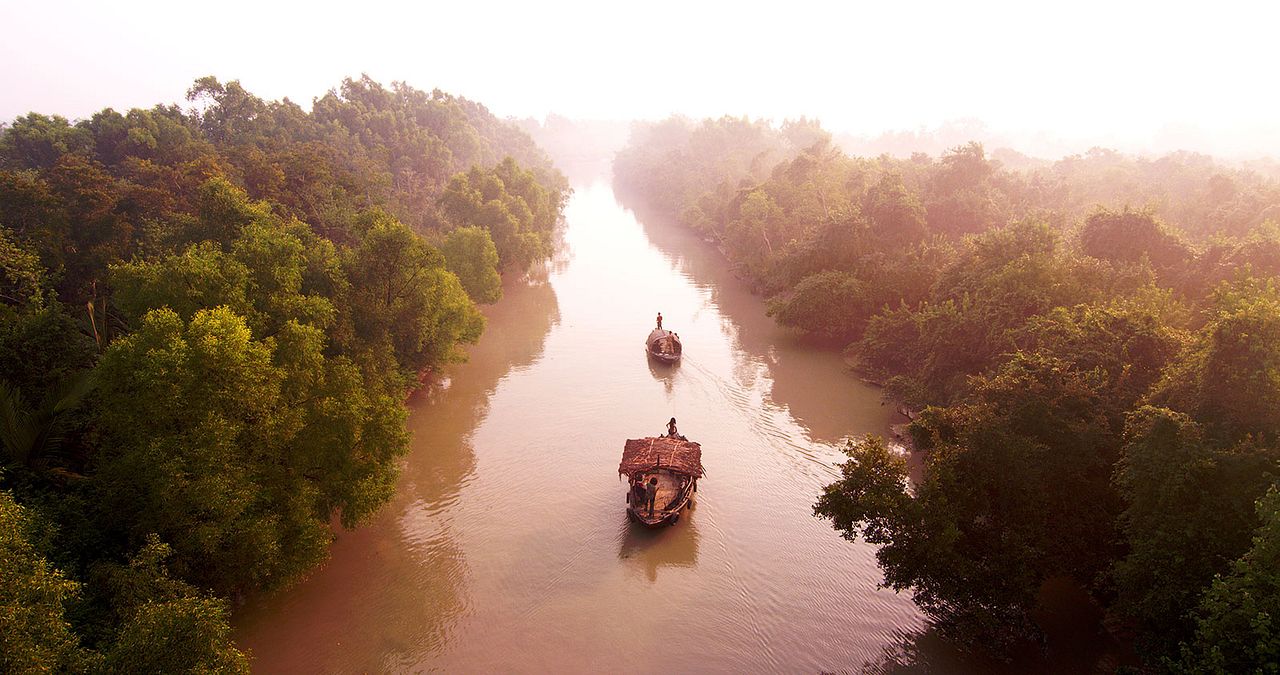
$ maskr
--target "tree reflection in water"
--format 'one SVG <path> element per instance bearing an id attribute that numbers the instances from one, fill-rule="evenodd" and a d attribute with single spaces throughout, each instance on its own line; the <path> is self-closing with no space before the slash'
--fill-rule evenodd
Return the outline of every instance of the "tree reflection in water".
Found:
<path id="1" fill-rule="evenodd" d="M 736 344 L 735 378 L 745 387 L 750 388 L 761 378 L 766 378 L 770 402 L 783 408 L 809 432 L 812 441 L 839 444 L 854 429 L 877 429 L 887 427 L 893 411 L 883 404 L 879 388 L 863 382 L 847 369 L 839 353 L 840 345 L 818 342 L 778 326 L 765 312 L 763 299 L 748 290 L 744 282 L 736 277 L 720 252 L 693 233 L 664 216 L 623 199 L 624 208 L 634 211 L 647 237 L 677 269 L 700 287 L 710 290 L 712 302 L 725 319 L 722 329 Z"/>
<path id="2" fill-rule="evenodd" d="M 258 672 L 371 672 L 404 670 L 447 646 L 453 625 L 468 605 L 468 565 L 450 512 L 475 470 L 475 455 L 470 440 L 474 430 L 487 413 L 490 394 L 509 371 L 532 364 L 544 350 L 546 337 L 560 317 L 555 291 L 548 283 L 505 283 L 503 301 L 485 309 L 489 325 L 480 342 L 469 350 L 470 361 L 448 369 L 447 374 L 411 398 L 409 428 L 413 435 L 396 498 L 369 523 L 351 531 L 338 531 L 328 562 L 308 579 L 284 591 L 251 602 L 236 617 L 236 640 L 255 655 L 253 666 Z"/>

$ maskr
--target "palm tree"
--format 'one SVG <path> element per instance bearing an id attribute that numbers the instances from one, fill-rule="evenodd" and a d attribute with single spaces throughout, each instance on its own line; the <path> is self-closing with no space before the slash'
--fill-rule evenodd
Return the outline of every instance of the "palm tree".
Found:
<path id="1" fill-rule="evenodd" d="M 38 470 L 48 469 L 52 461 L 58 457 L 66 438 L 68 412 L 78 406 L 94 387 L 93 371 L 86 372 L 67 378 L 51 389 L 36 407 L 29 406 L 17 388 L 6 381 L 0 381 L 0 444 L 3 448 L 5 465 L 12 466 L 16 465 Z"/>

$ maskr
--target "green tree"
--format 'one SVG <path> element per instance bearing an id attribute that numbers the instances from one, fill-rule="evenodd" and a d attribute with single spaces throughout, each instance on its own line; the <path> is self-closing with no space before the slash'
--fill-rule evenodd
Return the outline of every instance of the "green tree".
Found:
<path id="1" fill-rule="evenodd" d="M 70 316 L 68 307 L 57 303 L 50 303 L 39 307 L 13 308 L 0 304 L 0 370 L 11 384 L 29 400 L 37 400 L 44 396 L 45 392 L 74 377 L 81 371 L 90 367 L 95 359 L 97 350 L 92 336 L 86 333 L 87 328 Z"/>
<path id="2" fill-rule="evenodd" d="M 125 564 L 99 563 L 93 573 L 101 592 L 110 596 L 114 631 L 105 649 L 103 670 L 108 673 L 249 673 L 248 659 L 232 644 L 227 605 L 220 600 L 202 595 L 194 588 L 170 576 L 166 563 L 172 551 L 154 535 L 149 535 L 143 547 Z"/>
<path id="3" fill-rule="evenodd" d="M 39 673 L 73 671 L 83 668 L 85 656 L 66 616 L 66 606 L 78 596 L 79 584 L 69 579 L 37 551 L 30 541 L 28 516 L 8 492 L 0 492 L 0 669 L 7 673 Z"/>
<path id="4" fill-rule="evenodd" d="M 314 499 L 309 505 L 314 518 L 325 523 L 336 511 L 345 527 L 353 527 L 372 514 L 394 494 L 398 459 L 407 451 L 408 437 L 404 425 L 406 416 L 401 389 L 383 390 L 365 377 L 352 359 L 346 356 L 324 357 L 325 335 L 317 328 L 289 321 L 275 337 L 275 362 L 283 372 L 281 396 L 284 405 L 298 414 L 299 431 L 290 439 L 281 459 L 291 470 L 291 479 L 302 478 L 306 483 L 288 488 L 301 499 Z"/>
<path id="5" fill-rule="evenodd" d="M 483 328 L 483 319 L 456 277 L 446 269 L 443 255 L 403 225 L 385 214 L 369 215 L 369 228 L 345 265 L 351 284 L 351 308 L 357 339 L 374 358 L 394 359 L 392 369 L 398 368 L 406 376 L 462 358 L 456 347 L 459 342 L 475 342 Z"/>
<path id="6" fill-rule="evenodd" d="M 871 311 L 865 306 L 866 296 L 862 283 L 853 275 L 837 271 L 829 271 L 805 277 L 786 298 L 773 298 L 768 305 L 768 314 L 784 325 L 800 328 L 807 331 L 836 337 L 851 338 L 857 335 Z"/>
<path id="7" fill-rule="evenodd" d="M 1175 657 L 1180 643 L 1193 637 L 1194 609 L 1216 574 L 1225 573 L 1230 562 L 1244 553 L 1257 523 L 1254 505 L 1280 469 L 1278 452 L 1250 443 L 1220 449 L 1205 439 L 1202 428 L 1186 415 L 1150 406 L 1137 409 L 1128 419 L 1122 458 L 1116 466 L 1115 482 L 1126 503 L 1119 525 L 1129 552 L 1115 562 L 1112 572 L 1117 596 L 1113 608 L 1120 615 L 1132 619 L 1139 628 L 1140 646 L 1152 661 Z"/>
<path id="8" fill-rule="evenodd" d="M 1082 371 L 1098 370 L 1104 375 L 1111 391 L 1108 400 L 1111 413 L 1116 420 L 1142 399 L 1178 355 L 1189 339 L 1185 332 L 1175 327 L 1186 323 L 1186 309 L 1167 292 L 1148 287 L 1138 294 L 1113 299 L 1106 302 L 1057 308 L 1033 318 L 1011 334 L 1012 341 L 1019 349 L 1049 354 Z"/>
<path id="9" fill-rule="evenodd" d="M 0 379 L 0 445 L 4 450 L 6 465 L 18 466 L 30 469 L 48 469 L 63 448 L 68 422 L 68 413 L 79 405 L 92 389 L 94 383 L 91 372 L 85 372 L 61 383 L 46 393 L 42 400 L 34 406 L 27 404 L 18 388 Z"/>
<path id="10" fill-rule="evenodd" d="M 198 310 L 224 306 L 241 315 L 260 319 L 248 295 L 249 269 L 240 261 L 225 252 L 215 242 L 203 242 L 189 247 L 180 254 L 156 259 L 144 259 L 112 266 L 110 274 L 114 303 L 130 317 L 140 318 L 153 308 L 168 307 L 185 319 L 190 319 Z"/>
<path id="11" fill-rule="evenodd" d="M 105 655 L 105 671 L 112 673 L 250 673 L 247 657 L 231 645 L 231 631 L 224 602 L 211 598 L 184 598 L 162 602 L 149 602 L 140 607 L 122 630 Z"/>
<path id="12" fill-rule="evenodd" d="M 439 206 L 447 221 L 457 227 L 478 226 L 488 231 L 497 249 L 502 268 L 524 270 L 534 261 L 550 254 L 550 234 L 558 219 L 563 196 L 540 185 L 532 172 L 522 169 L 509 157 L 496 167 L 487 171 L 474 166 L 469 172 L 456 174 L 445 188 L 439 200 Z"/>
<path id="13" fill-rule="evenodd" d="M 873 234 L 886 246 L 899 246 L 921 241 L 926 233 L 926 222 L 925 209 L 916 196 L 907 190 L 900 176 L 893 174 L 886 174 L 866 192 L 861 208 L 870 221 Z"/>
<path id="14" fill-rule="evenodd" d="M 198 218 L 193 231 L 187 235 L 192 242 L 213 241 L 226 246 L 239 235 L 242 229 L 252 223 L 273 223 L 275 219 L 267 203 L 251 201 L 245 192 L 223 177 L 211 178 L 200 186 L 198 198 Z"/>
<path id="15" fill-rule="evenodd" d="M 441 244 L 441 251 L 444 256 L 447 269 L 456 276 L 473 301 L 480 303 L 496 303 L 502 296 L 501 278 L 498 272 L 499 258 L 496 247 L 487 231 L 475 226 L 453 229 Z"/>
<path id="16" fill-rule="evenodd" d="M 86 153 L 92 144 L 92 136 L 83 129 L 72 125 L 65 118 L 56 115 L 48 116 L 33 112 L 15 119 L 0 135 L 0 168 L 49 168 L 65 155 L 75 153 Z"/>
<path id="17" fill-rule="evenodd" d="M 146 534 L 156 533 L 175 547 L 175 567 L 183 578 L 223 593 L 266 587 L 296 576 L 323 557 L 329 538 L 324 515 L 314 512 L 315 491 L 299 473 L 309 467 L 292 466 L 285 460 L 291 442 L 302 427 L 302 411 L 281 398 L 286 373 L 273 360 L 275 343 L 253 340 L 244 319 L 225 308 L 197 311 L 188 324 L 169 308 L 149 311 L 136 332 L 113 342 L 100 364 L 99 423 L 105 443 L 95 478 L 101 506 L 124 530 L 127 540 L 138 546 Z"/>
<path id="18" fill-rule="evenodd" d="M 1208 427 L 1216 436 L 1228 444 L 1248 435 L 1274 440 L 1280 437 L 1280 287 L 1273 281 L 1247 279 L 1237 284 L 1221 286 L 1215 293 L 1207 312 L 1208 323 L 1200 330 L 1192 345 L 1170 369 L 1152 394 L 1152 401 L 1189 413 Z"/>
<path id="19" fill-rule="evenodd" d="M 766 191 L 758 189 L 747 192 L 738 210 L 738 216 L 725 226 L 725 244 L 735 251 L 736 262 L 752 277 L 759 278 L 767 275 L 773 257 L 785 242 L 781 240 L 784 214 L 782 210 Z"/>
<path id="20" fill-rule="evenodd" d="M 860 537 L 875 545 L 891 544 L 899 533 L 901 525 L 920 516 L 914 511 L 916 504 L 908 492 L 908 469 L 906 459 L 887 446 L 883 439 L 877 436 L 869 436 L 861 441 L 848 441 L 842 451 L 851 458 L 840 465 L 841 475 L 839 480 L 825 486 L 814 507 L 815 515 L 832 520 L 833 527 L 847 540 L 855 541 Z"/>
<path id="21" fill-rule="evenodd" d="M 72 635 L 94 651 L 75 667 L 60 662 L 49 668 L 122 672 L 219 672 L 245 670 L 244 658 L 230 646 L 224 598 L 278 585 L 303 573 L 324 556 L 335 517 L 350 527 L 374 513 L 393 494 L 398 459 L 407 447 L 405 395 L 419 373 L 460 357 L 458 341 L 475 341 L 484 322 L 466 292 L 496 300 L 495 249 L 522 271 L 549 251 L 569 186 L 528 136 L 472 101 L 396 83 L 387 88 L 367 78 L 348 80 L 306 110 L 291 101 L 260 100 L 238 83 L 201 77 L 189 92 L 194 109 L 172 105 L 118 112 L 107 108 L 78 123 L 32 113 L 0 128 L 0 374 L 0 422 L 5 470 L 0 483 L 39 516 L 40 551 L 84 582 L 69 613 Z M 472 176 L 479 196 L 473 222 L 450 223 L 440 202 L 451 176 Z M 488 227 L 445 258 L 425 242 L 459 225 Z M 70 386 L 89 371 L 102 386 L 92 393 Z M 465 290 L 451 268 L 468 278 Z"/>
<path id="22" fill-rule="evenodd" d="M 937 232 L 944 232 L 954 235 L 978 233 L 999 225 L 1007 219 L 1008 209 L 1006 198 L 995 185 L 999 165 L 987 158 L 983 146 L 975 141 L 946 152 L 931 169 L 924 200 L 929 230 Z"/>
<path id="23" fill-rule="evenodd" d="M 929 451 L 924 479 L 911 495 L 906 494 L 903 465 L 878 459 L 874 447 L 854 456 L 858 462 L 887 469 L 863 470 L 846 466 L 842 480 L 826 488 L 816 513 L 829 518 L 847 539 L 861 532 L 883 544 L 877 554 L 888 587 L 913 591 L 916 603 L 939 622 L 939 627 L 961 640 L 1000 639 L 1032 630 L 1031 613 L 1044 580 L 1065 576 L 1087 586 L 1107 566 L 1111 557 L 1107 546 L 1080 546 L 1080 541 L 1110 541 L 1119 502 L 1106 474 L 1114 458 L 1115 432 L 1101 411 L 1099 379 L 1095 373 L 1075 371 L 1053 358 L 1019 354 L 992 376 L 979 379 L 970 402 L 947 409 L 929 409 L 912 431 Z"/>
<path id="24" fill-rule="evenodd" d="M 39 258 L 35 253 L 20 245 L 13 233 L 7 228 L 0 225 L 0 302 L 22 306 L 30 304 L 42 304 L 44 292 L 47 288 L 46 271 Z"/>
<path id="25" fill-rule="evenodd" d="M 1100 208 L 1086 218 L 1080 237 L 1082 249 L 1087 255 L 1116 262 L 1136 263 L 1147 257 L 1157 270 L 1163 273 L 1174 273 L 1191 258 L 1191 253 L 1187 245 L 1160 223 L 1152 212 L 1131 210 L 1127 207 L 1119 212 Z"/>
<path id="26" fill-rule="evenodd" d="M 287 321 L 295 321 L 325 329 L 334 323 L 336 316 L 333 300 L 339 298 L 326 296 L 325 292 L 338 296 L 343 287 L 335 254 L 328 251 L 316 249 L 315 237 L 301 224 L 291 227 L 274 224 L 255 224 L 245 226 L 232 245 L 232 254 L 249 272 L 246 295 L 253 298 L 259 312 L 267 318 L 265 334 L 275 334 Z M 314 269 L 315 264 L 331 266 L 327 271 Z M 307 239 L 311 242 L 313 251 L 308 250 Z M 309 270 L 314 275 L 308 280 Z"/>
<path id="27" fill-rule="evenodd" d="M 1261 525 L 1255 534 L 1250 549 L 1231 565 L 1230 572 L 1216 578 L 1201 600 L 1195 639 L 1182 650 L 1182 667 L 1188 672 L 1213 673 L 1280 673 L 1280 580 L 1280 492 L 1274 485 L 1256 505 Z"/>
<path id="28" fill-rule="evenodd" d="M 65 154 L 44 174 L 52 193 L 65 215 L 54 223 L 67 229 L 45 238 L 61 243 L 64 248 L 55 259 L 48 260 L 45 265 L 52 268 L 60 265 L 64 270 L 58 287 L 59 295 L 64 301 L 81 303 L 94 298 L 97 284 L 104 281 L 108 265 L 131 257 L 135 247 L 135 230 L 123 207 L 124 196 L 121 182 L 96 162 L 76 154 Z"/>

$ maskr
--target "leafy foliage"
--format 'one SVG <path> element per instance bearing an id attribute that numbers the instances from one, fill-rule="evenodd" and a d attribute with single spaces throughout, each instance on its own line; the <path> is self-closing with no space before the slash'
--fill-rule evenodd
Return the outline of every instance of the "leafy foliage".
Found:
<path id="1" fill-rule="evenodd" d="M 1280 491 L 1273 487 L 1258 503 L 1258 516 L 1262 523 L 1256 532 L 1251 548 L 1233 563 L 1228 574 L 1217 577 L 1201 601 L 1195 639 L 1183 652 L 1182 666 L 1188 672 L 1232 673 L 1237 672 L 1275 672 L 1280 661 L 1280 635 L 1277 631 L 1277 619 L 1280 615 Z"/>
<path id="2" fill-rule="evenodd" d="M 768 296 L 768 312 L 782 325 L 843 340 L 861 372 L 885 384 L 885 394 L 917 412 L 908 435 L 925 457 L 923 479 L 908 487 L 904 462 L 877 439 L 852 444 L 840 479 L 825 488 L 814 509 L 844 536 L 875 542 L 887 586 L 909 591 L 945 636 L 999 652 L 1012 640 L 1034 636 L 1040 591 L 1045 582 L 1065 578 L 1092 593 L 1121 635 L 1132 636 L 1149 669 L 1199 672 L 1275 672 L 1274 603 L 1267 546 L 1275 499 L 1263 497 L 1278 475 L 1280 455 L 1280 231 L 1272 220 L 1280 210 L 1280 181 L 1185 152 L 1148 160 L 1101 149 L 1047 163 L 968 143 L 935 156 L 850 158 L 816 136 L 800 147 L 771 125 L 727 118 L 696 123 L 675 119 L 638 127 L 615 163 L 615 182 L 624 198 L 658 208 L 717 243 L 751 289 Z M 1018 169 L 1007 169 L 995 156 L 1018 159 Z"/>
<path id="3" fill-rule="evenodd" d="M 79 592 L 79 585 L 50 564 L 35 548 L 30 540 L 28 519 L 22 507 L 16 504 L 9 493 L 0 491 L 0 669 L 10 673 L 39 673 L 74 669 L 83 658 L 75 633 L 65 615 L 67 606 Z"/>
<path id="4" fill-rule="evenodd" d="M 488 231 L 496 247 L 501 267 L 523 269 L 535 260 L 545 258 L 550 252 L 550 236 L 563 206 L 562 195 L 540 185 L 534 173 L 520 168 L 510 157 L 487 172 L 474 166 L 468 173 L 453 176 L 440 198 L 440 205 L 445 219 L 456 226 L 477 225 Z"/>
<path id="5" fill-rule="evenodd" d="M 478 227 L 460 227 L 450 232 L 440 246 L 447 268 L 457 277 L 472 300 L 478 303 L 492 303 L 498 301 L 502 296 L 501 278 L 498 272 L 499 258 L 496 247 L 487 231 Z"/>
<path id="6" fill-rule="evenodd" d="M 1128 545 L 1128 554 L 1116 561 L 1113 570 L 1117 595 L 1115 610 L 1144 627 L 1142 639 L 1147 653 L 1167 658 L 1176 655 L 1179 643 L 1191 638 L 1195 619 L 1190 615 L 1215 575 L 1225 572 L 1230 561 L 1244 553 L 1251 533 L 1257 525 L 1254 504 L 1276 477 L 1280 453 L 1252 443 L 1221 449 L 1205 440 L 1201 426 L 1185 415 L 1165 409 L 1144 406 L 1129 417 L 1122 460 L 1117 464 L 1116 483 L 1126 496 L 1127 506 L 1119 522 Z"/>
<path id="7" fill-rule="evenodd" d="M 79 122 L 33 113 L 0 127 L 0 432 L 3 448 L 3 544 L 17 576 L 5 572 L 5 644 L 3 668 L 120 672 L 246 672 L 247 660 L 231 644 L 226 599 L 286 584 L 325 558 L 334 519 L 350 528 L 375 512 L 394 492 L 398 460 L 407 447 L 405 396 L 422 374 L 462 358 L 459 344 L 476 340 L 484 326 L 474 301 L 493 302 L 500 294 L 499 268 L 520 275 L 549 253 L 569 188 L 529 137 L 472 101 L 397 83 L 387 88 L 367 78 L 345 81 L 305 111 L 290 101 L 263 101 L 238 84 L 206 77 L 189 90 L 190 110 L 168 105 L 122 113 L 107 109 Z M 466 186 L 481 197 L 476 204 L 455 199 L 449 186 Z"/>
<path id="8" fill-rule="evenodd" d="M 1152 393 L 1155 400 L 1169 403 L 1173 407 L 1193 414 L 1211 428 L 1217 436 L 1228 443 L 1249 435 L 1275 443 L 1280 439 L 1280 288 L 1274 280 L 1264 282 L 1254 280 L 1234 286 L 1220 286 L 1206 312 L 1208 321 L 1186 353 L 1169 371 Z"/>

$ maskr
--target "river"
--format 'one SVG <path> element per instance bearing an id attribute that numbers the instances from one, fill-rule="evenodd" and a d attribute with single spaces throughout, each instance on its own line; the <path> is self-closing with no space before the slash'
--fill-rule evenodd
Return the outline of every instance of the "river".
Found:
<path id="1" fill-rule="evenodd" d="M 908 595 L 876 588 L 881 578 L 871 545 L 847 542 L 811 512 L 820 487 L 836 478 L 844 437 L 886 432 L 893 413 L 876 390 L 848 373 L 837 351 L 806 344 L 765 317 L 763 303 L 734 280 L 720 254 L 687 231 L 649 216 L 644 223 L 618 203 L 607 181 L 578 187 L 566 210 L 565 251 L 540 282 L 508 283 L 503 300 L 486 310 L 488 328 L 468 359 L 410 401 L 411 444 L 396 497 L 367 525 L 337 534 L 330 560 L 297 586 L 254 600 L 236 614 L 236 640 L 251 653 L 256 673 L 479 672 L 831 671 L 860 669 L 924 623 Z M 699 484 L 696 506 L 671 527 L 649 532 L 629 523 L 623 507 L 627 485 L 616 474 L 624 439 L 660 434 L 674 415 L 683 434 L 701 443 L 707 475 Z M 649 362 L 641 345 L 658 311 L 684 341 L 684 358 L 672 368 Z"/>

